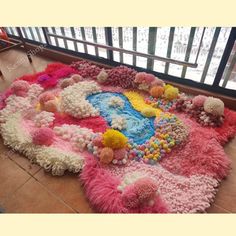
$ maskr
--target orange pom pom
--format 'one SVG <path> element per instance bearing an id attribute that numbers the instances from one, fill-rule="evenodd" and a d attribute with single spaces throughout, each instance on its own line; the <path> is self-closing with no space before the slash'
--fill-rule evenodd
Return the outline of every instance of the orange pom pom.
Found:
<path id="1" fill-rule="evenodd" d="M 103 164 L 108 164 L 112 162 L 114 154 L 113 150 L 111 148 L 107 147 L 106 147 L 102 149 L 100 155 L 100 162 L 105 163 Z"/>
<path id="2" fill-rule="evenodd" d="M 150 91 L 151 96 L 155 98 L 158 98 L 162 96 L 164 92 L 164 88 L 160 86 L 155 86 L 151 88 Z"/>

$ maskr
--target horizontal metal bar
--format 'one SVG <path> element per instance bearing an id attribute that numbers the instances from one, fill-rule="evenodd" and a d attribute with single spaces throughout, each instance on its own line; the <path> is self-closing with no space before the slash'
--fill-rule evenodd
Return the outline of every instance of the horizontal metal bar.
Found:
<path id="1" fill-rule="evenodd" d="M 96 46 L 100 48 L 104 48 L 110 50 L 121 52 L 125 53 L 142 57 L 149 58 L 155 60 L 167 62 L 174 64 L 186 66 L 194 68 L 197 68 L 198 64 L 194 63 L 186 62 L 173 59 L 169 58 L 162 57 L 154 55 L 148 54 L 143 53 L 125 49 L 114 47 L 109 46 L 107 45 L 96 43 L 91 42 L 83 40 L 73 38 L 65 36 L 58 35 L 50 33 L 46 34 L 49 36 L 65 39 L 82 43 L 88 45 Z"/>
<path id="2" fill-rule="evenodd" d="M 233 56 L 230 64 L 228 68 L 223 82 L 222 87 L 226 87 L 228 81 L 231 75 L 233 70 L 236 63 L 236 51 Z"/>

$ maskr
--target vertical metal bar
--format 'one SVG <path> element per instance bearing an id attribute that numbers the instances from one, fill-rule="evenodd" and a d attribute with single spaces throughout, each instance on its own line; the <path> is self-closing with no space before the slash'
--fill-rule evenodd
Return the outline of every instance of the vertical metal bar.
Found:
<path id="1" fill-rule="evenodd" d="M 43 42 L 40 32 L 38 27 L 35 27 L 36 33 L 40 42 Z"/>
<path id="2" fill-rule="evenodd" d="M 47 45 L 51 45 L 51 41 L 50 38 L 47 33 L 48 31 L 47 27 L 42 27 L 42 29 L 46 42 Z"/>
<path id="3" fill-rule="evenodd" d="M 13 31 L 12 27 L 9 27 L 10 34 L 13 35 L 14 35 L 14 31 Z"/>
<path id="4" fill-rule="evenodd" d="M 28 28 L 30 32 L 30 34 L 32 38 L 32 40 L 36 41 L 35 38 L 32 28 L 33 27 L 28 27 Z"/>
<path id="5" fill-rule="evenodd" d="M 93 40 L 96 44 L 97 42 L 97 38 L 96 27 L 92 27 Z M 99 56 L 98 51 L 98 47 L 95 47 L 95 52 L 96 56 Z"/>
<path id="6" fill-rule="evenodd" d="M 232 50 L 233 49 L 236 38 L 236 27 L 232 27 L 227 43 L 219 65 L 216 75 L 214 80 L 213 87 L 218 87 L 221 79 L 222 77 L 226 66 Z"/>
<path id="7" fill-rule="evenodd" d="M 74 28 L 75 27 L 70 27 L 70 30 L 73 38 L 76 38 L 76 34 Z M 78 49 L 77 42 L 74 41 L 73 44 L 74 42 L 75 51 L 79 52 L 78 51 Z"/>
<path id="8" fill-rule="evenodd" d="M 112 35 L 112 31 L 111 27 L 105 27 L 105 33 L 106 43 L 107 45 L 112 47 L 113 46 Z M 107 50 L 107 56 L 109 60 L 113 61 L 113 51 L 111 50 Z"/>
<path id="9" fill-rule="evenodd" d="M 204 27 L 203 30 L 200 41 L 199 46 L 195 60 L 195 64 L 197 64 L 197 62 L 200 52 L 203 40 L 203 39 L 205 32 L 206 27 Z"/>
<path id="10" fill-rule="evenodd" d="M 156 55 L 155 54 L 156 43 L 157 27 L 149 27 L 148 45 L 148 54 Z M 150 58 L 148 58 L 147 63 L 147 69 L 153 70 L 154 60 Z"/>
<path id="11" fill-rule="evenodd" d="M 57 37 L 54 37 L 56 46 L 58 47 L 59 46 L 59 42 Z M 51 27 L 53 34 L 57 34 L 56 31 L 55 27 Z"/>
<path id="12" fill-rule="evenodd" d="M 190 31 L 188 43 L 185 56 L 185 60 L 183 61 L 188 62 L 189 60 L 192 47 L 195 34 L 196 31 L 196 27 L 192 27 Z M 181 76 L 181 78 L 185 78 L 186 72 L 187 70 L 187 66 L 183 66 Z"/>
<path id="13" fill-rule="evenodd" d="M 86 38 L 85 31 L 84 27 L 80 27 L 82 38 L 82 39 L 86 41 Z M 88 53 L 87 45 L 86 44 L 82 44 L 84 45 L 84 50 L 87 55 Z"/>
<path id="14" fill-rule="evenodd" d="M 61 32 L 63 36 L 66 36 L 64 27 L 60 27 Z M 68 48 L 67 40 L 65 39 L 63 39 L 64 45 L 67 50 Z"/>
<path id="15" fill-rule="evenodd" d="M 228 81 L 231 75 L 233 70 L 236 63 L 236 52 L 235 52 L 232 59 L 227 71 L 223 82 L 222 87 L 226 87 Z"/>
<path id="16" fill-rule="evenodd" d="M 201 78 L 200 82 L 203 83 L 204 83 L 206 77 L 212 58 L 215 48 L 218 38 L 220 33 L 221 27 L 216 27 L 215 32 L 213 36 L 213 37 L 209 51 L 206 62 L 204 68 Z"/>
<path id="17" fill-rule="evenodd" d="M 168 42 L 167 57 L 167 58 L 171 58 L 171 55 L 173 43 L 174 37 L 175 27 L 170 27 L 170 30 Z M 169 63 L 167 62 L 165 66 L 165 72 L 163 73 L 168 74 L 169 68 Z"/>
<path id="18" fill-rule="evenodd" d="M 123 31 L 122 27 L 118 27 L 118 31 L 119 43 L 119 47 L 122 48 L 123 48 Z M 124 53 L 120 52 L 120 63 L 123 63 L 123 54 Z"/>
<path id="19" fill-rule="evenodd" d="M 137 27 L 133 27 L 133 51 L 137 51 Z M 133 66 L 136 66 L 136 57 L 137 56 L 133 55 Z"/>
<path id="20" fill-rule="evenodd" d="M 25 27 L 21 27 L 22 30 L 24 34 L 25 38 L 29 39 L 28 38 L 28 37 Z"/>

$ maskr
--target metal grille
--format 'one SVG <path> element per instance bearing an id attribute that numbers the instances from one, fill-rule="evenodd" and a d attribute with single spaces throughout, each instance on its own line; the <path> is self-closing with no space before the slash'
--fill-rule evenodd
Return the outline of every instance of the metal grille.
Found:
<path id="1" fill-rule="evenodd" d="M 43 27 L 20 27 L 24 39 L 44 43 L 56 47 L 68 50 L 92 55 L 96 57 L 101 57 L 121 63 L 139 67 L 179 78 L 180 82 L 184 80 L 191 80 L 199 83 L 211 85 L 215 83 L 215 77 L 230 34 L 231 28 L 223 27 L 141 27 Z M 236 89 L 235 73 L 236 51 L 235 46 L 227 65 L 223 76 L 220 82 L 220 86 L 231 89 Z M 19 35 L 16 27 L 6 27 L 7 33 L 14 36 L 18 37 Z"/>

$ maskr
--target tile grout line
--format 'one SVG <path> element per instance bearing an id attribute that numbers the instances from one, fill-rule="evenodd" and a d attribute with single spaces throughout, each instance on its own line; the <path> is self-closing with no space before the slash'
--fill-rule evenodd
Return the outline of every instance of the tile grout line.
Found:
<path id="1" fill-rule="evenodd" d="M 76 212 L 74 213 L 79 213 L 78 211 L 71 206 L 63 199 L 57 195 L 56 194 L 55 192 L 47 188 L 47 186 L 42 183 L 34 176 L 31 177 L 38 182 L 42 187 L 54 197 L 62 203 L 64 204 L 69 208 L 74 211 Z"/>

